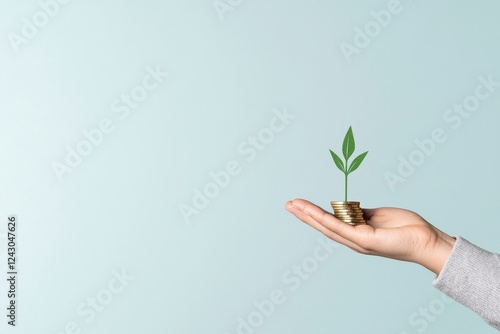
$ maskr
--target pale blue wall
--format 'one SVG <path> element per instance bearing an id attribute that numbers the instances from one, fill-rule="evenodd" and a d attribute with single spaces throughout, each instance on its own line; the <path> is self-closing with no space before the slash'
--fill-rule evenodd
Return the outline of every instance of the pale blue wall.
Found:
<path id="1" fill-rule="evenodd" d="M 431 284 L 434 275 L 418 265 L 359 255 L 342 246 L 328 247 L 319 263 L 313 256 L 325 238 L 282 209 L 287 200 L 304 197 L 328 209 L 329 201 L 343 198 L 343 180 L 329 156 L 328 149 L 339 151 L 345 131 L 352 124 L 359 152 L 370 151 L 362 166 L 350 177 L 350 196 L 366 207 L 391 206 L 412 209 L 449 234 L 460 235 L 489 250 L 500 252 L 497 200 L 499 195 L 498 154 L 500 111 L 500 86 L 479 90 L 481 101 L 473 97 L 484 78 L 500 83 L 499 1 L 437 3 L 429 1 L 261 1 L 219 0 L 219 14 L 211 1 L 76 1 L 1 1 L 0 6 L 1 47 L 0 60 L 0 217 L 18 214 L 19 268 L 18 329 L 7 328 L 5 317 L 0 326 L 7 333 L 204 333 L 223 334 L 246 333 L 382 333 L 495 333 L 477 315 L 445 299 Z M 185 219 L 180 210 L 193 204 L 196 189 L 210 188 L 211 174 L 228 168 L 233 174 L 200 209 Z M 400 157 L 424 160 L 391 189 L 385 174 L 398 172 Z M 416 141 L 428 139 L 438 127 L 446 138 L 427 155 L 418 152 Z M 274 298 L 274 309 L 260 322 L 255 303 Z M 465 119 L 447 110 L 465 102 L 474 110 Z M 67 167 L 68 149 L 90 153 Z M 86 147 L 84 132 L 99 128 L 106 134 L 93 133 L 95 144 Z M 373 15 L 389 8 L 393 11 L 382 27 Z M 301 278 L 289 270 L 295 265 L 307 266 L 311 273 Z M 260 136 L 266 142 L 259 151 L 251 148 L 251 136 Z M 260 327 L 237 331 L 240 317 Z M 0 280 L 0 305 L 6 305 L 6 281 Z M 114 278 L 122 269 L 130 277 L 121 283 Z M 357 29 L 370 29 L 371 36 L 364 40 Z M 274 117 L 287 111 L 290 119 L 278 122 Z M 122 101 L 132 91 L 139 103 Z M 6 251 L 0 251 L 0 262 L 6 263 Z M 152 77 L 150 71 L 169 72 Z M 97 300 L 94 312 L 91 297 Z"/>

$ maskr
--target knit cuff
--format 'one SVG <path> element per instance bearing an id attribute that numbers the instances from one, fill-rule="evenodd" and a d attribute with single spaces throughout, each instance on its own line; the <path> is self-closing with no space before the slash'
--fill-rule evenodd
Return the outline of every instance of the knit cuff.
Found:
<path id="1" fill-rule="evenodd" d="M 433 280 L 432 284 L 437 288 L 455 300 L 477 313 L 487 322 L 492 326 L 500 330 L 500 255 L 489 252 L 472 244 L 462 237 L 457 236 L 454 246 L 450 255 L 438 276 Z"/>

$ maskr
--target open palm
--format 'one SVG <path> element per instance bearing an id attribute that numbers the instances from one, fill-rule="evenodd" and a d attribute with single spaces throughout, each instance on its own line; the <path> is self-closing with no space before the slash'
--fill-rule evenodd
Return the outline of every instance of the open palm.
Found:
<path id="1" fill-rule="evenodd" d="M 394 259 L 419 263 L 438 275 L 453 247 L 454 239 L 430 224 L 418 214 L 408 210 L 388 207 L 371 209 L 362 209 L 367 223 L 363 225 L 352 226 L 343 222 L 330 213 L 325 211 L 311 202 L 301 199 L 296 199 L 287 203 L 285 207 L 299 219 L 321 232 L 331 239 L 344 245 L 362 254 L 375 255 Z"/>

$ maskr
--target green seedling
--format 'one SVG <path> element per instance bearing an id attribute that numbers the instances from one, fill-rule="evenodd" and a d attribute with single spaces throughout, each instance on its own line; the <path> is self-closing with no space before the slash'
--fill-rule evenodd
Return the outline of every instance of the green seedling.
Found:
<path id="1" fill-rule="evenodd" d="M 331 150 L 330 151 L 331 155 L 336 166 L 344 173 L 345 177 L 345 200 L 347 203 L 348 179 L 348 175 L 354 171 L 359 167 L 366 156 L 368 151 L 361 154 L 352 160 L 351 164 L 349 165 L 348 161 L 354 152 L 355 148 L 355 142 L 353 134 L 352 127 L 349 128 L 344 138 L 342 147 L 342 151 L 345 162 L 336 154 Z"/>

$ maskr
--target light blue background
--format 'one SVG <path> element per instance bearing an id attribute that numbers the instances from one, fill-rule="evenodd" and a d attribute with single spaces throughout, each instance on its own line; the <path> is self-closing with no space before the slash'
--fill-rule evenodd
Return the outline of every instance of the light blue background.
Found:
<path id="1" fill-rule="evenodd" d="M 286 201 L 297 197 L 306 198 L 327 209 L 331 200 L 343 200 L 343 179 L 330 158 L 328 149 L 339 151 L 345 131 L 352 124 L 358 152 L 370 151 L 363 165 L 350 178 L 350 199 L 360 200 L 364 207 L 393 206 L 414 210 L 448 234 L 462 236 L 482 247 L 499 253 L 497 145 L 500 138 L 500 88 L 455 130 L 442 119 L 445 111 L 474 93 L 480 75 L 500 81 L 498 1 L 460 2 L 401 1 L 401 12 L 348 63 L 340 48 L 341 42 L 353 43 L 356 28 L 374 20 L 370 12 L 386 9 L 389 1 L 242 1 L 220 18 L 211 1 L 72 1 L 59 7 L 59 12 L 15 53 L 7 34 L 21 34 L 24 16 L 29 19 L 42 8 L 37 1 L 0 2 L 1 47 L 0 60 L 0 217 L 6 224 L 8 214 L 17 214 L 19 221 L 19 324 L 15 330 L 1 322 L 4 333 L 61 333 L 68 322 L 75 321 L 83 333 L 237 333 L 237 319 L 255 312 L 254 302 L 268 299 L 273 289 L 283 290 L 286 300 L 254 333 L 418 333 L 422 327 L 411 323 L 409 317 L 442 296 L 431 284 L 433 274 L 414 264 L 360 255 L 340 246 L 293 292 L 281 277 L 293 266 L 312 256 L 320 235 L 282 209 Z M 495 333 L 477 315 L 455 302 L 426 324 L 425 333 Z M 191 205 L 195 192 L 211 181 L 210 172 L 220 171 L 233 159 L 241 164 L 241 172 L 187 225 L 179 211 L 180 204 Z M 74 148 L 85 138 L 81 132 L 95 127 L 108 117 L 116 128 L 60 183 L 51 165 L 64 162 L 67 146 Z M 443 128 L 448 138 L 392 192 L 383 174 L 397 171 L 400 155 L 407 158 L 416 147 L 414 141 L 429 138 L 434 128 Z M 141 83 L 148 67 L 158 67 L 170 74 L 125 120 L 112 112 L 111 103 Z M 250 163 L 237 147 L 269 125 L 274 110 L 285 108 L 296 117 Z M 107 287 L 115 271 L 123 270 L 135 278 L 88 324 L 75 308 Z M 0 280 L 0 305 L 6 305 L 6 281 Z M 5 239 L 1 239 L 0 263 L 6 263 Z"/>

